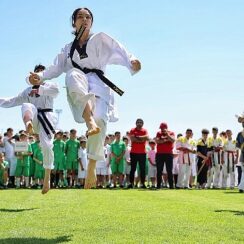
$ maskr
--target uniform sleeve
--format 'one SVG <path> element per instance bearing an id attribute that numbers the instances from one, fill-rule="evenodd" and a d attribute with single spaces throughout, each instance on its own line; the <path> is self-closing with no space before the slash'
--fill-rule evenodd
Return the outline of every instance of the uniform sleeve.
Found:
<path id="1" fill-rule="evenodd" d="M 41 81 L 50 80 L 59 76 L 65 71 L 65 67 L 67 63 L 68 54 L 67 50 L 70 49 L 70 44 L 67 44 L 56 57 L 54 60 L 53 64 L 44 70 L 44 71 L 37 73 L 39 76 Z M 26 77 L 26 81 L 29 85 L 30 84 L 29 80 L 29 76 Z"/>
<path id="2" fill-rule="evenodd" d="M 80 148 L 78 151 L 78 158 L 81 159 L 82 157 L 82 150 Z"/>
<path id="3" fill-rule="evenodd" d="M 48 82 L 41 85 L 40 85 L 38 93 L 40 95 L 49 96 L 55 98 L 59 93 L 59 89 L 57 84 L 53 82 Z"/>
<path id="4" fill-rule="evenodd" d="M 23 103 L 28 102 L 28 97 L 27 90 L 26 90 L 14 97 L 6 98 L 0 98 L 0 107 L 7 108 L 18 106 L 22 105 Z"/>
<path id="5" fill-rule="evenodd" d="M 104 56 L 105 66 L 106 64 L 110 64 L 121 65 L 127 67 L 131 73 L 131 74 L 135 74 L 136 72 L 132 70 L 132 68 L 131 61 L 137 59 L 125 49 L 122 44 L 121 44 L 117 41 L 111 37 L 104 33 L 99 33 L 100 37 L 101 36 L 102 41 L 101 52 L 103 58 Z"/>

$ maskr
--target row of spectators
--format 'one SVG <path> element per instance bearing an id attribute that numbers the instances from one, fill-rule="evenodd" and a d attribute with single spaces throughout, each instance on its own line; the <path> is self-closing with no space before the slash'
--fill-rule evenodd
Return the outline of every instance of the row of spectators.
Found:
<path id="1" fill-rule="evenodd" d="M 229 186 L 232 190 L 236 185 L 240 183 L 242 170 L 241 167 L 241 161 L 243 161 L 243 143 L 241 140 L 242 133 L 239 133 L 234 139 L 230 129 L 218 134 L 218 128 L 213 127 L 211 136 L 207 129 L 202 129 L 202 137 L 198 140 L 193 140 L 193 130 L 187 129 L 184 135 L 178 134 L 176 137 L 174 132 L 168 130 L 168 126 L 165 122 L 160 124 L 160 130 L 153 139 L 150 139 L 147 131 L 143 126 L 143 119 L 137 119 L 135 128 L 132 128 L 124 137 L 118 131 L 107 136 L 104 143 L 104 160 L 98 161 L 96 166 L 97 184 L 97 188 L 114 188 L 118 187 L 123 188 L 132 188 L 136 187 L 156 189 L 163 187 L 185 189 L 190 189 L 194 186 L 199 189 L 212 188 L 220 188 L 225 189 Z M 0 184 L 1 188 L 13 187 L 41 188 L 43 182 L 44 174 L 42 149 L 39 144 L 39 137 L 37 134 L 30 136 L 24 131 L 20 131 L 19 134 L 14 136 L 13 129 L 9 128 L 4 135 L 4 137 L 0 136 Z M 68 132 L 59 131 L 55 134 L 55 138 L 53 146 L 54 158 L 54 169 L 52 170 L 51 187 L 83 187 L 85 182 L 87 165 L 88 161 L 86 151 L 86 136 L 77 137 L 77 131 L 73 129 Z M 15 145 L 17 141 L 28 144 L 26 151 L 15 151 Z"/>

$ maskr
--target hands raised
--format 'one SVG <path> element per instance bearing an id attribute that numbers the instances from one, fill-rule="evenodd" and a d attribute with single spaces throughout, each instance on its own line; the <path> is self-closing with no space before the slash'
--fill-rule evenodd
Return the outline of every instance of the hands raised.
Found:
<path id="1" fill-rule="evenodd" d="M 41 83 L 39 75 L 35 73 L 31 72 L 30 71 L 29 82 L 33 85 L 40 85 Z"/>
<path id="2" fill-rule="evenodd" d="M 138 71 L 141 69 L 141 64 L 139 60 L 132 60 L 131 62 L 133 71 L 137 72 Z"/>

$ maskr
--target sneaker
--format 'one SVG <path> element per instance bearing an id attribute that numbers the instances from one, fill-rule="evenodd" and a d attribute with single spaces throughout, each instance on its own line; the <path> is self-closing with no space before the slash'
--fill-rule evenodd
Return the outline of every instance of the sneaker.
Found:
<path id="1" fill-rule="evenodd" d="M 239 193 L 244 193 L 244 190 L 240 189 L 239 188 Z"/>
<path id="2" fill-rule="evenodd" d="M 111 184 L 110 187 L 110 189 L 115 189 L 116 187 L 116 185 Z"/>

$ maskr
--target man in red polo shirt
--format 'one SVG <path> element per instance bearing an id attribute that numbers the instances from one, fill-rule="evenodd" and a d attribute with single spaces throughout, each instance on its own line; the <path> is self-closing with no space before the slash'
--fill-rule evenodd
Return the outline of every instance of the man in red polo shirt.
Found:
<path id="1" fill-rule="evenodd" d="M 157 133 L 156 138 L 157 147 L 156 152 L 156 156 L 157 176 L 157 189 L 161 188 L 162 177 L 162 173 L 164 166 L 165 163 L 166 165 L 166 170 L 167 172 L 169 185 L 170 189 L 173 189 L 173 177 L 172 173 L 173 165 L 173 149 L 175 140 L 175 136 L 174 132 L 168 130 L 168 128 L 167 123 L 164 122 L 160 124 L 160 131 Z"/>
<path id="2" fill-rule="evenodd" d="M 143 128 L 142 128 L 144 123 L 142 119 L 137 119 L 136 122 L 136 127 L 130 130 L 129 137 L 130 135 L 131 145 L 131 150 L 130 155 L 131 161 L 130 182 L 130 183 L 127 188 L 133 188 L 134 184 L 134 177 L 137 165 L 137 161 L 139 163 L 140 173 L 141 184 L 142 184 L 141 188 L 146 188 L 145 183 L 145 176 L 146 156 L 146 141 L 149 139 L 147 130 Z"/>

